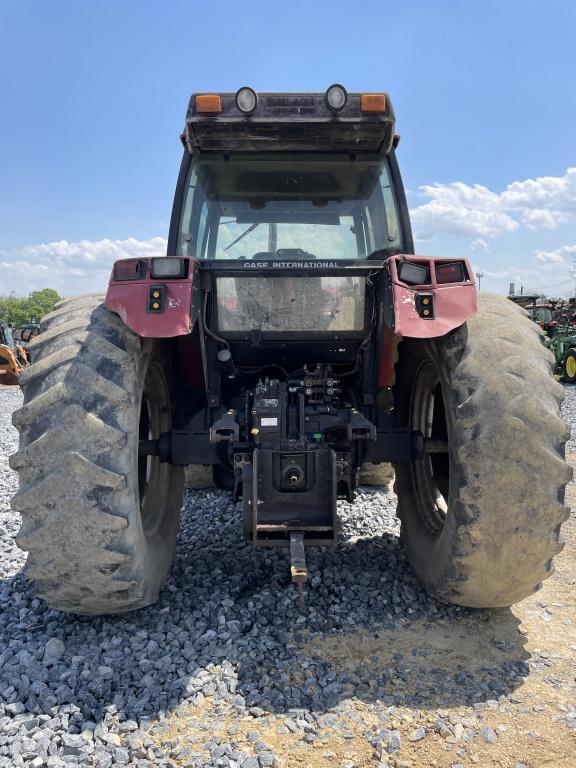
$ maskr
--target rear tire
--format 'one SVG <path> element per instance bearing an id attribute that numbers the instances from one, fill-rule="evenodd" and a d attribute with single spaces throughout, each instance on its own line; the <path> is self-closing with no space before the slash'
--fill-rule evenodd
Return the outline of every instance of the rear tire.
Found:
<path id="1" fill-rule="evenodd" d="M 37 591 L 53 608 L 83 614 L 106 614 L 135 610 L 155 602 L 170 569 L 175 550 L 182 493 L 182 470 L 152 457 L 138 457 L 138 439 L 152 439 L 171 428 L 170 395 L 162 344 L 138 337 L 100 303 L 101 297 L 91 296 L 64 301 L 43 321 L 41 334 L 34 342 L 34 364 L 21 375 L 25 403 L 12 419 L 20 432 L 20 447 L 9 463 L 19 473 L 20 489 L 12 501 L 13 508 L 22 514 L 22 524 L 16 543 L 29 554 L 24 572 L 36 582 Z"/>
<path id="2" fill-rule="evenodd" d="M 551 376 L 554 357 L 542 344 L 543 333 L 518 307 L 503 297 L 480 294 L 478 315 L 442 339 L 404 340 L 400 347 L 395 396 L 400 423 L 422 432 L 437 453 L 429 453 L 408 465 L 395 465 L 402 542 L 414 570 L 430 594 L 442 600 L 472 607 L 508 607 L 535 591 L 552 571 L 552 557 L 561 550 L 560 527 L 570 513 L 564 505 L 564 487 L 573 474 L 564 460 L 564 445 L 569 433 L 558 412 L 564 389 Z"/>

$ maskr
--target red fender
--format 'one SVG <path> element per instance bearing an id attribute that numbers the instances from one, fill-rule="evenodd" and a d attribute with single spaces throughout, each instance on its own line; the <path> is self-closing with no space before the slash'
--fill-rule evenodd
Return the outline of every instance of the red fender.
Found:
<path id="1" fill-rule="evenodd" d="M 196 261 L 189 259 L 188 277 L 176 280 L 151 279 L 149 268 L 146 268 L 146 276 L 136 281 L 130 280 L 115 280 L 113 270 L 104 304 L 111 311 L 119 315 L 123 322 L 139 336 L 153 338 L 168 338 L 189 334 L 200 308 L 199 292 L 195 290 L 194 281 L 197 266 Z M 164 312 L 159 313 L 148 312 L 149 293 L 151 286 L 163 286 L 166 292 Z"/>
<path id="2" fill-rule="evenodd" d="M 394 366 L 397 359 L 398 345 L 403 338 L 434 338 L 443 336 L 463 324 L 477 312 L 477 291 L 472 268 L 466 259 L 448 259 L 410 256 L 393 256 L 388 262 L 391 280 L 393 312 L 392 327 L 385 327 L 382 342 L 382 350 L 378 384 L 382 387 L 391 387 L 395 381 Z M 400 281 L 398 274 L 398 263 L 403 260 L 427 266 L 429 270 L 430 282 L 419 286 L 412 286 Z M 439 284 L 436 279 L 435 264 L 439 262 L 444 264 L 451 261 L 458 261 L 465 264 L 467 279 L 461 283 Z M 422 294 L 433 297 L 434 319 L 429 319 L 420 315 L 417 308 L 417 297 Z"/>

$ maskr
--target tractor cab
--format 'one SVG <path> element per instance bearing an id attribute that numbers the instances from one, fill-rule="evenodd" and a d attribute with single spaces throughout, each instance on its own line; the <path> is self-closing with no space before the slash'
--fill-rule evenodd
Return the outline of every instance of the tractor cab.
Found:
<path id="1" fill-rule="evenodd" d="M 394 254 L 413 252 L 412 237 L 398 168 L 390 154 L 394 140 L 394 112 L 387 94 L 348 94 L 341 85 L 333 85 L 323 94 L 258 94 L 246 87 L 233 94 L 196 94 L 190 99 L 182 141 L 186 147 L 175 196 L 168 248 L 169 255 L 195 259 L 209 293 L 207 311 L 210 325 L 236 363 L 292 365 L 298 361 L 353 365 L 375 309 L 373 290 L 369 290 L 368 277 L 383 260 Z"/>

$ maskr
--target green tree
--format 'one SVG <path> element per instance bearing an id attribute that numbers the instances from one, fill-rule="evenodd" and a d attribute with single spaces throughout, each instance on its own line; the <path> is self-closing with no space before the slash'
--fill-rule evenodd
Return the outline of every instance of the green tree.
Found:
<path id="1" fill-rule="evenodd" d="M 39 291 L 35 291 L 31 292 L 25 302 L 25 308 L 31 319 L 30 321 L 34 320 L 38 321 L 52 310 L 53 307 L 61 298 L 55 289 L 46 288 Z"/>
<path id="2" fill-rule="evenodd" d="M 34 321 L 38 322 L 53 309 L 53 307 L 61 298 L 55 289 L 46 288 L 38 291 L 31 292 L 28 297 L 18 297 L 13 294 L 6 296 L 0 296 L 0 323 L 17 327 L 25 323 Z"/>

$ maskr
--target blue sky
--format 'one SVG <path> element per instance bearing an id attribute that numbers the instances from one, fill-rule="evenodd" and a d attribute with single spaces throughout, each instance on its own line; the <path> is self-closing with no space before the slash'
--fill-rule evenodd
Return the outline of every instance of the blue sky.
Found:
<path id="1" fill-rule="evenodd" d="M 233 90 L 246 83 L 258 90 L 324 90 L 331 82 L 341 82 L 350 90 L 386 90 L 392 95 L 402 139 L 398 154 L 408 194 L 419 253 L 468 256 L 484 274 L 484 288 L 506 293 L 510 281 L 533 288 L 549 285 L 552 294 L 573 292 L 572 263 L 576 253 L 576 169 L 576 120 L 575 55 L 576 2 L 564 1 L 427 0 L 332 2 L 228 2 L 88 0 L 0 0 L 0 292 L 22 292 L 49 285 L 66 294 L 104 288 L 112 261 L 124 255 L 163 252 L 181 150 L 178 137 L 192 90 Z"/>

